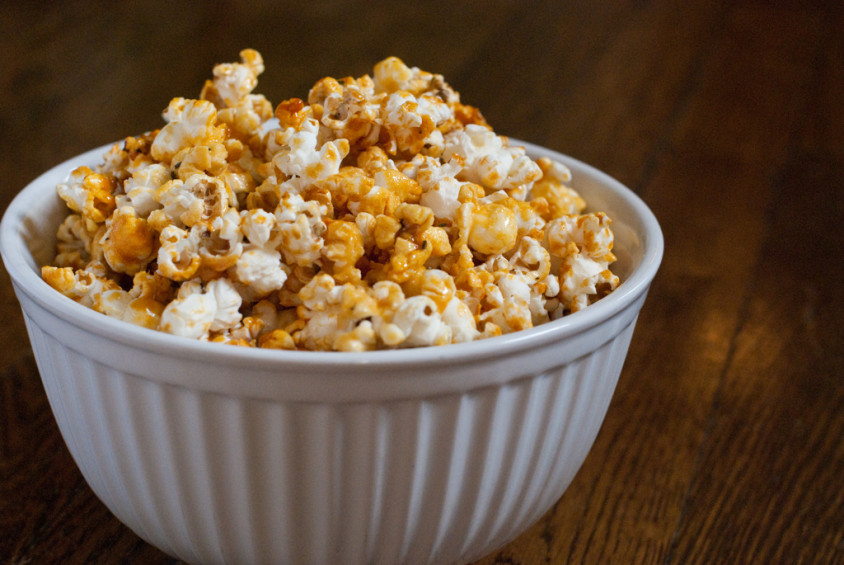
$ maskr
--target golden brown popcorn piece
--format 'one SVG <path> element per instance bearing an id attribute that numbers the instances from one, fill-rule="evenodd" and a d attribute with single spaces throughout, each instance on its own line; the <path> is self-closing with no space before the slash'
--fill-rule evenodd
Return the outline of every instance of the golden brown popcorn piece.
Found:
<path id="1" fill-rule="evenodd" d="M 461 204 L 469 202 L 474 203 L 484 197 L 486 193 L 484 188 L 480 185 L 468 182 L 461 184 L 458 195 L 458 200 Z"/>
<path id="2" fill-rule="evenodd" d="M 280 329 L 275 329 L 258 337 L 257 345 L 262 348 L 275 349 L 295 350 L 296 346 L 295 341 L 287 331 Z"/>
<path id="3" fill-rule="evenodd" d="M 564 184 L 563 180 L 553 174 L 554 164 L 551 160 L 543 157 L 536 161 L 544 175 L 532 186 L 530 200 L 544 199 L 547 205 L 541 207 L 543 217 L 547 222 L 566 214 L 579 214 L 586 208 L 586 203 L 578 193 Z"/>
<path id="4" fill-rule="evenodd" d="M 267 99 L 259 95 L 250 95 L 242 100 L 235 106 L 218 110 L 217 115 L 218 124 L 227 128 L 227 134 L 257 149 L 261 147 L 260 132 L 261 126 L 273 116 L 273 107 Z"/>
<path id="5" fill-rule="evenodd" d="M 308 104 L 312 106 L 318 105 L 322 105 L 326 99 L 333 94 L 342 94 L 343 88 L 341 84 L 334 78 L 330 77 L 324 77 L 316 82 L 309 92 L 308 99 Z"/>
<path id="6" fill-rule="evenodd" d="M 360 280 L 361 274 L 359 270 L 355 268 L 357 261 L 364 255 L 363 238 L 356 224 L 348 221 L 335 220 L 328 223 L 324 237 L 324 245 L 321 251 L 323 257 L 333 265 L 333 275 L 338 284 Z"/>
<path id="7" fill-rule="evenodd" d="M 89 196 L 86 202 L 86 207 L 85 212 L 87 217 L 99 223 L 103 222 L 108 217 L 115 208 L 114 193 L 116 185 L 115 180 L 111 177 L 97 173 L 86 175 L 83 185 L 88 191 Z"/>
<path id="8" fill-rule="evenodd" d="M 415 95 L 421 94 L 429 89 L 434 78 L 434 74 L 415 68 L 409 68 L 399 57 L 391 56 L 377 63 L 374 68 L 374 85 L 376 92 L 383 92 L 390 93 L 401 90 L 409 92 Z"/>
<path id="9" fill-rule="evenodd" d="M 401 202 L 410 203 L 418 203 L 422 190 L 418 183 L 414 180 L 395 169 L 386 168 L 381 170 L 376 178 L 377 183 L 380 179 L 384 186 L 396 194 Z"/>
<path id="10" fill-rule="evenodd" d="M 401 284 L 411 281 L 422 274 L 425 269 L 425 264 L 431 254 L 432 250 L 426 246 L 416 244 L 409 239 L 402 237 L 397 237 L 389 260 L 381 274 L 385 280 L 389 280 Z"/>
<path id="11" fill-rule="evenodd" d="M 121 290 L 119 285 L 114 281 L 101 276 L 103 270 L 100 265 L 93 265 L 89 268 L 75 270 L 69 267 L 55 267 L 47 265 L 41 268 L 42 279 L 55 289 L 64 295 L 88 307 L 92 307 L 97 297 L 102 293 L 108 290 Z"/>
<path id="12" fill-rule="evenodd" d="M 456 103 L 454 106 L 455 119 L 464 126 L 473 124 L 485 127 L 491 130 L 492 129 L 484 117 L 479 109 L 473 106 Z"/>
<path id="13" fill-rule="evenodd" d="M 165 304 L 151 299 L 147 297 L 142 297 L 130 302 L 129 307 L 133 313 L 133 317 L 139 320 L 139 324 L 151 329 L 157 329 Z"/>
<path id="14" fill-rule="evenodd" d="M 388 163 L 390 159 L 386 152 L 380 146 L 374 145 L 359 153 L 356 159 L 357 166 L 364 170 L 368 175 L 372 176 L 378 171 L 388 168 Z"/>
<path id="15" fill-rule="evenodd" d="M 452 249 L 448 233 L 443 227 L 435 226 L 429 226 L 420 233 L 417 237 L 422 243 L 423 248 L 431 250 L 431 257 L 441 257 L 446 256 L 451 253 Z"/>
<path id="16" fill-rule="evenodd" d="M 181 180 L 186 181 L 195 174 L 203 174 L 216 177 L 226 171 L 228 163 L 226 146 L 220 142 L 213 142 L 207 145 L 192 146 L 183 148 L 173 156 L 173 169 Z"/>
<path id="17" fill-rule="evenodd" d="M 367 194 L 374 187 L 374 180 L 362 169 L 358 167 L 347 166 L 341 168 L 337 173 L 316 181 L 314 187 L 327 189 L 331 197 L 331 203 L 338 217 L 346 212 L 349 202 L 360 202 L 363 196 Z"/>
<path id="18" fill-rule="evenodd" d="M 133 208 L 129 206 L 124 206 L 116 210 L 112 216 L 110 225 L 106 231 L 102 244 L 105 258 L 109 266 L 116 272 L 133 275 L 144 268 L 155 257 L 156 249 L 155 233 L 144 218 L 139 218 Z"/>
<path id="19" fill-rule="evenodd" d="M 43 280 L 53 288 L 66 296 L 70 296 L 76 283 L 74 273 L 74 269 L 70 267 L 57 267 L 46 265 L 41 268 L 41 275 Z"/>
<path id="20" fill-rule="evenodd" d="M 356 153 L 377 141 L 380 133 L 379 112 L 379 105 L 367 99 L 367 92 L 372 87 L 367 77 L 363 77 L 359 82 L 349 78 L 344 79 L 344 83 L 341 92 L 332 92 L 322 100 L 322 114 L 319 119 L 321 123 L 332 131 L 334 138 L 344 138 L 349 141 L 352 151 Z"/>
<path id="21" fill-rule="evenodd" d="M 433 225 L 435 219 L 433 212 L 430 208 L 416 204 L 403 202 L 395 209 L 395 218 L 400 222 L 404 229 L 404 233 L 412 237 L 415 243 L 419 244 L 421 241 L 418 236 Z"/>
<path id="22" fill-rule="evenodd" d="M 280 103 L 275 110 L 275 115 L 278 120 L 282 128 L 289 128 L 300 129 L 303 122 L 310 115 L 310 106 L 306 106 L 303 100 L 299 98 L 291 98 Z"/>
<path id="23" fill-rule="evenodd" d="M 213 71 L 214 79 L 206 81 L 200 95 L 200 99 L 212 101 L 218 109 L 235 106 L 249 95 L 257 84 L 257 78 L 265 69 L 263 59 L 259 52 L 253 49 L 244 49 L 239 54 L 241 59 L 240 63 L 227 63 L 215 65 Z"/>
<path id="24" fill-rule="evenodd" d="M 375 218 L 375 224 L 373 232 L 374 242 L 377 248 L 383 250 L 388 250 L 394 248 L 396 237 L 401 228 L 401 224 L 399 220 L 392 215 L 378 214 Z"/>
<path id="25" fill-rule="evenodd" d="M 518 225 L 515 213 L 505 206 L 497 203 L 488 203 L 474 206 L 473 207 L 467 242 L 470 247 L 480 253 L 487 255 L 505 253 L 515 246 L 518 234 Z"/>
<path id="26" fill-rule="evenodd" d="M 114 177 L 96 172 L 85 166 L 73 170 L 67 183 L 58 184 L 58 193 L 72 211 L 78 212 L 89 224 L 88 229 L 93 229 L 92 224 L 101 224 L 110 216 L 116 206 L 114 197 L 117 181 Z"/>

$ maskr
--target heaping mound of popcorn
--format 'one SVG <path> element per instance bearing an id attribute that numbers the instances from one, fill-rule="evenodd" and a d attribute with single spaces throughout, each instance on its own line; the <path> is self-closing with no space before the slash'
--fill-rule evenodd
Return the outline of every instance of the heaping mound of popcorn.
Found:
<path id="1" fill-rule="evenodd" d="M 620 281 L 608 268 L 615 259 L 609 218 L 601 212 L 583 214 L 586 203 L 568 184 L 571 172 L 563 165 L 544 158 L 534 160 L 491 129 L 477 109 L 464 104 L 442 76 L 406 66 L 399 58 L 388 58 L 375 65 L 372 77 L 318 80 L 305 99 L 291 98 L 274 108 L 264 96 L 252 93 L 265 66 L 258 51 L 243 50 L 240 62 L 215 66 L 198 99 L 174 98 L 163 114 L 166 126 L 113 146 L 96 170 L 80 166 L 56 189 L 71 211 L 58 230 L 57 257 L 41 270 L 43 279 L 61 293 L 99 312 L 145 327 L 195 339 L 268 348 L 353 351 L 438 345 L 469 341 L 529 328 L 580 310 L 613 290 Z"/>

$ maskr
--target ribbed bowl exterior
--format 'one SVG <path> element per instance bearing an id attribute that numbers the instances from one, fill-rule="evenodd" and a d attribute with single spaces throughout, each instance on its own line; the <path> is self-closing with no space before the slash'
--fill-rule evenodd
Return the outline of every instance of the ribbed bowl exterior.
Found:
<path id="1" fill-rule="evenodd" d="M 533 157 L 547 156 L 570 165 L 584 198 L 613 217 L 618 271 L 623 281 L 616 291 L 582 311 L 542 326 L 478 342 L 412 350 L 362 353 L 276 352 L 202 343 L 132 326 L 91 311 L 51 290 L 39 277 L 39 266 L 50 258 L 62 207 L 54 188 L 76 165 L 95 165 L 107 146 L 90 152 L 47 171 L 14 199 L 0 224 L 0 250 L 20 302 L 45 390 L 66 444 L 91 488 L 116 516 L 146 541 L 189 563 L 390 564 L 462 563 L 477 559 L 510 541 L 543 515 L 562 495 L 592 447 L 616 386 L 639 312 L 662 257 L 663 243 L 658 224 L 644 204 L 626 188 L 599 171 L 560 154 L 525 143 Z"/>
<path id="2" fill-rule="evenodd" d="M 190 563 L 384 563 L 457 563 L 479 558 L 510 540 L 538 519 L 563 493 L 584 460 L 600 428 L 624 360 L 634 323 L 589 355 L 560 367 L 502 386 L 486 387 L 451 395 L 373 403 L 282 403 L 188 389 L 114 369 L 70 348 L 27 320 L 44 386 L 66 444 L 92 489 L 118 518 L 151 544 Z"/>

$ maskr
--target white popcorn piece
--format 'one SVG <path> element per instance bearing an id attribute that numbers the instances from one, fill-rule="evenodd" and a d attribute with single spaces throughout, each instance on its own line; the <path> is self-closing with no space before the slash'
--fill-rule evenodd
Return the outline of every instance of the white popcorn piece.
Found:
<path id="1" fill-rule="evenodd" d="M 263 58 L 256 50 L 245 50 L 240 53 L 242 61 L 238 63 L 227 63 L 216 65 L 213 69 L 213 85 L 219 97 L 226 106 L 231 107 L 237 106 L 239 102 L 253 91 L 258 82 L 258 77 L 264 70 Z"/>
<path id="2" fill-rule="evenodd" d="M 225 278 L 220 278 L 210 281 L 206 288 L 206 293 L 214 297 L 215 305 L 214 317 L 209 328 L 212 331 L 220 331 L 233 328 L 241 321 L 242 316 L 239 310 L 243 300 L 232 282 Z"/>
<path id="3" fill-rule="evenodd" d="M 244 236 L 253 244 L 259 247 L 266 247 L 270 243 L 276 224 L 276 219 L 274 215 L 262 209 L 255 209 L 241 212 L 242 222 L 242 231 Z M 270 246 L 274 248 L 277 244 Z"/>
<path id="4" fill-rule="evenodd" d="M 606 215 L 599 213 L 576 216 L 566 216 L 548 223 L 547 238 L 551 254 L 562 258 L 560 270 L 560 298 L 572 312 L 584 309 L 599 292 L 598 286 L 603 285 L 610 291 L 619 284 L 619 278 L 609 270 L 609 264 L 616 259 L 611 251 L 613 242 L 613 234 L 609 228 L 610 220 Z"/>
<path id="5" fill-rule="evenodd" d="M 76 266 L 80 267 L 90 261 L 94 254 L 94 235 L 87 230 L 85 220 L 78 214 L 72 213 L 67 216 L 59 226 L 57 233 L 57 254 L 53 262 L 59 266 Z"/>
<path id="6" fill-rule="evenodd" d="M 224 182 L 218 178 L 203 174 L 194 174 L 186 182 L 176 179 L 168 182 L 160 187 L 156 195 L 156 199 L 163 207 L 164 214 L 175 224 L 190 227 L 201 222 L 211 222 L 215 218 L 224 214 L 229 207 L 230 197 Z"/>
<path id="7" fill-rule="evenodd" d="M 413 296 L 406 299 L 399 307 L 392 318 L 392 322 L 405 336 L 403 342 L 407 345 L 412 347 L 438 345 L 446 344 L 451 342 L 451 329 L 442 319 L 438 311 L 436 303 L 431 299 L 425 296 Z"/>
<path id="8" fill-rule="evenodd" d="M 431 208 L 436 218 L 453 220 L 460 205 L 459 196 L 461 187 L 468 183 L 455 179 L 461 169 L 457 162 L 441 163 L 436 159 L 427 156 L 416 171 L 416 178 L 423 190 L 420 200 L 420 204 Z"/>
<path id="9" fill-rule="evenodd" d="M 125 194 L 117 206 L 129 205 L 134 208 L 138 216 L 146 218 L 152 211 L 162 206 L 156 199 L 156 195 L 160 187 L 171 180 L 170 169 L 160 163 L 151 163 L 133 172 L 131 177 L 124 182 L 124 190 Z"/>
<path id="10" fill-rule="evenodd" d="M 215 125 L 217 111 L 213 103 L 203 100 L 190 100 L 182 98 L 173 98 L 162 115 L 167 123 L 156 136 L 151 147 L 151 154 L 153 158 L 163 162 L 169 162 L 176 153 L 184 148 L 196 145 L 205 145 L 218 139 L 221 133 Z"/>
<path id="11" fill-rule="evenodd" d="M 319 130 L 319 123 L 314 119 L 310 118 L 305 121 L 300 129 L 289 128 L 276 131 L 274 138 L 279 150 L 272 157 L 273 164 L 289 178 L 297 180 L 294 185 L 299 191 L 310 183 L 337 173 L 344 157 L 348 154 L 349 145 L 347 140 L 329 141 L 320 146 L 318 138 Z"/>
<path id="12" fill-rule="evenodd" d="M 183 281 L 192 278 L 199 267 L 201 260 L 199 256 L 199 243 L 200 233 L 196 230 L 187 231 L 172 225 L 166 227 L 159 236 L 160 246 L 157 255 L 158 271 L 166 277 L 176 281 Z"/>
<path id="13" fill-rule="evenodd" d="M 85 210 L 88 197 L 88 190 L 83 186 L 83 182 L 86 176 L 92 172 L 88 167 L 79 167 L 70 173 L 67 180 L 57 185 L 57 193 L 72 211 L 81 213 Z"/>
<path id="14" fill-rule="evenodd" d="M 469 307 L 457 297 L 453 297 L 449 301 L 446 307 L 442 313 L 442 320 L 450 329 L 452 343 L 458 343 L 469 342 L 477 339 L 480 333 L 477 329 L 475 319 Z"/>
<path id="15" fill-rule="evenodd" d="M 320 274 L 313 278 L 301 291 L 302 304 L 306 311 L 306 321 L 300 337 L 308 349 L 333 349 L 335 341 L 339 334 L 350 329 L 340 326 L 347 320 L 341 319 L 339 306 L 343 292 L 343 285 L 336 285 L 333 279 L 329 275 Z"/>
<path id="16" fill-rule="evenodd" d="M 383 125 L 391 134 L 395 141 L 395 147 L 391 147 L 391 153 L 402 152 L 417 153 L 427 146 L 429 151 L 440 154 L 444 147 L 444 136 L 435 128 L 453 117 L 453 110 L 444 102 L 428 96 L 417 97 L 406 91 L 397 91 L 390 94 L 384 106 L 382 114 Z"/>
<path id="17" fill-rule="evenodd" d="M 542 173 L 538 165 L 527 156 L 523 148 L 505 146 L 501 137 L 481 126 L 470 124 L 463 129 L 449 133 L 445 138 L 444 156 L 447 161 L 454 161 L 462 164 L 462 179 L 480 184 L 491 190 L 514 189 L 524 185 L 530 185 L 541 177 Z"/>
<path id="18" fill-rule="evenodd" d="M 231 282 L 225 279 L 214 279 L 203 289 L 199 281 L 191 281 L 183 284 L 177 297 L 167 305 L 161 315 L 159 328 L 168 333 L 194 339 L 207 339 L 210 331 L 218 331 L 232 328 L 238 324 L 242 317 L 239 311 L 241 299 Z"/>
<path id="19" fill-rule="evenodd" d="M 326 229 L 319 206 L 316 202 L 304 200 L 299 194 L 288 193 L 283 196 L 283 205 L 276 209 L 275 215 L 277 228 L 280 239 L 280 248 L 288 264 L 297 264 L 301 266 L 308 266 L 314 264 L 320 256 L 320 252 L 324 244 L 322 236 Z"/>
<path id="20" fill-rule="evenodd" d="M 254 299 L 264 298 L 272 292 L 281 289 L 286 281 L 288 276 L 287 266 L 281 261 L 281 255 L 277 250 L 248 245 L 238 258 L 234 271 L 237 281 L 248 288 L 250 297 Z"/>
<path id="21" fill-rule="evenodd" d="M 216 301 L 213 295 L 197 291 L 190 293 L 183 293 L 168 304 L 161 315 L 160 328 L 164 332 L 193 339 L 206 338 L 215 319 L 216 309 Z"/>

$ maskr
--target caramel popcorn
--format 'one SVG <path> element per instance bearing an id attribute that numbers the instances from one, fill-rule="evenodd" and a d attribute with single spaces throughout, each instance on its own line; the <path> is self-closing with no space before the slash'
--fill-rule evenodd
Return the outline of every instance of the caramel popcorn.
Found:
<path id="1" fill-rule="evenodd" d="M 216 65 L 197 99 L 173 98 L 163 113 L 164 127 L 114 145 L 97 168 L 77 167 L 56 190 L 70 212 L 58 228 L 55 260 L 42 268 L 42 278 L 59 292 L 99 312 L 141 326 L 195 339 L 265 348 L 354 351 L 463 343 L 529 328 L 583 309 L 615 289 L 620 279 L 609 269 L 614 260 L 610 218 L 601 212 L 585 213 L 586 202 L 569 184 L 572 175 L 564 165 L 546 158 L 534 159 L 491 128 L 477 108 L 466 105 L 441 76 L 410 67 L 394 56 L 377 63 L 371 76 L 319 79 L 305 99 L 290 98 L 273 107 L 263 95 L 253 93 L 265 65 L 258 51 L 242 50 L 239 62 Z"/>

